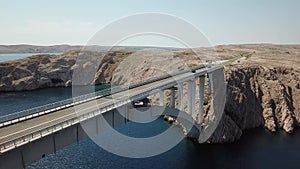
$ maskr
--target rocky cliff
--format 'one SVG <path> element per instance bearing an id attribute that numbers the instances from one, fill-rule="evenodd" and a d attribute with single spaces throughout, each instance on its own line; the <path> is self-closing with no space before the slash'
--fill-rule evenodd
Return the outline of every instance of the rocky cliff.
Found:
<path id="1" fill-rule="evenodd" d="M 300 107 L 299 103 L 300 99 L 300 90 L 299 86 L 300 82 L 300 71 L 292 68 L 282 67 L 267 68 L 262 66 L 242 65 L 234 65 L 236 66 L 231 66 L 226 69 L 226 77 L 228 82 L 226 103 L 224 117 L 213 136 L 211 139 L 212 142 L 225 142 L 232 141 L 239 138 L 244 130 L 256 127 L 264 126 L 269 130 L 273 132 L 279 129 L 282 129 L 289 133 L 293 132 L 295 127 L 299 126 L 299 117 Z"/>
<path id="2" fill-rule="evenodd" d="M 225 69 L 227 85 L 227 96 L 225 110 L 223 118 L 216 131 L 210 140 L 212 142 L 224 142 L 233 141 L 239 138 L 242 134 L 244 130 L 256 127 L 264 127 L 273 132 L 282 129 L 288 133 L 292 133 L 299 125 L 300 115 L 300 50 L 299 46 L 265 45 L 241 45 L 237 46 L 223 46 L 219 48 L 227 53 L 231 50 L 240 51 L 246 51 L 252 53 L 248 57 L 233 63 Z"/>

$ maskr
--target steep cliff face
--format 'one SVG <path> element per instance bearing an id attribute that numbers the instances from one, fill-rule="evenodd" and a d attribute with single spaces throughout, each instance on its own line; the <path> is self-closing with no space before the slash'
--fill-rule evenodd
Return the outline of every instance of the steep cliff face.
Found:
<path id="1" fill-rule="evenodd" d="M 210 139 L 211 142 L 225 142 L 232 141 L 239 138 L 241 135 L 243 130 L 260 126 L 264 126 L 269 130 L 273 132 L 279 129 L 282 129 L 289 133 L 292 133 L 295 127 L 298 126 L 299 120 L 300 104 L 299 106 L 300 92 L 299 85 L 300 81 L 299 79 L 300 75 L 299 71 L 292 68 L 280 67 L 267 68 L 262 66 L 244 65 L 235 65 L 227 68 L 226 71 L 226 78 L 228 83 L 227 90 L 227 97 L 224 116 L 216 131 Z"/>

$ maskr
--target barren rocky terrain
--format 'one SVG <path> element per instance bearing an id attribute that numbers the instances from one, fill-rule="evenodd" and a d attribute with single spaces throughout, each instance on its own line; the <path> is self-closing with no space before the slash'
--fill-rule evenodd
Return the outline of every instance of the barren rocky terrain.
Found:
<path id="1" fill-rule="evenodd" d="M 225 117 L 218 129 L 213 138 L 212 138 L 214 142 L 220 142 L 232 140 L 239 138 L 243 130 L 260 126 L 265 126 L 269 130 L 274 132 L 279 129 L 282 129 L 289 133 L 293 132 L 295 128 L 299 127 L 300 114 L 300 67 L 300 50 L 299 46 L 265 45 L 241 45 L 237 46 L 228 46 L 220 47 L 226 50 L 241 50 L 253 53 L 248 57 L 240 60 L 226 67 L 226 78 L 228 83 L 227 88 L 227 100 L 225 110 Z M 228 133 L 229 137 L 223 137 L 224 133 Z M 233 126 L 229 128 L 225 126 Z"/>
<path id="2" fill-rule="evenodd" d="M 191 50 L 172 51 L 160 53 L 156 53 L 143 51 L 135 51 L 121 50 L 104 52 L 78 51 L 69 51 L 60 56 L 41 55 L 18 60 L 0 63 L 0 92 L 31 90 L 40 88 L 89 84 L 101 84 L 105 83 L 120 84 L 126 84 L 153 77 L 186 69 L 199 65 L 208 60 L 225 60 L 240 56 L 245 56 L 240 59 L 225 66 L 225 75 L 227 83 L 227 93 L 225 111 L 221 121 L 216 131 L 209 141 L 214 142 L 229 142 L 238 139 L 242 134 L 244 130 L 256 127 L 264 127 L 273 132 L 282 129 L 291 134 L 299 125 L 300 119 L 300 46 L 294 45 L 280 45 L 258 44 L 256 45 L 236 45 L 218 46 L 214 48 L 199 48 Z M 79 81 L 80 77 L 84 78 L 85 74 L 92 74 L 92 78 L 84 81 Z M 210 107 L 210 98 L 206 96 L 206 112 L 208 112 Z M 75 73 L 77 77 L 77 82 L 72 78 Z M 169 95 L 168 90 L 164 94 Z M 204 118 L 203 123 L 207 120 Z"/>

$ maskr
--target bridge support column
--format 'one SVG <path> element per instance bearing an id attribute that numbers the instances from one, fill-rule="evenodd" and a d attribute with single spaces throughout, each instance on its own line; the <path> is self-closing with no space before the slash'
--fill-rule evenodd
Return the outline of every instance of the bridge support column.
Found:
<path id="1" fill-rule="evenodd" d="M 204 107 L 203 109 L 204 103 L 204 94 L 205 86 L 204 88 L 205 84 L 205 76 L 200 76 L 199 79 L 199 110 L 198 123 L 201 124 L 202 122 L 204 111 Z"/>
<path id="2" fill-rule="evenodd" d="M 194 79 L 188 82 L 188 113 L 194 117 L 195 111 L 195 89 L 196 85 L 195 83 L 195 79 Z"/>
<path id="3" fill-rule="evenodd" d="M 160 106 L 165 106 L 165 102 L 164 99 L 165 99 L 164 95 L 164 91 L 163 90 L 159 92 L 160 96 Z"/>
<path id="4" fill-rule="evenodd" d="M 207 75 L 208 77 L 208 94 L 212 94 L 213 92 L 213 86 L 212 73 L 208 73 Z M 211 68 L 211 63 L 212 65 L 211 61 L 210 61 L 207 67 L 210 68 Z"/>
<path id="5" fill-rule="evenodd" d="M 175 92 L 176 88 L 174 87 L 173 87 L 169 90 L 171 90 L 170 97 L 170 106 L 171 108 L 175 108 Z"/>
<path id="6" fill-rule="evenodd" d="M 128 108 L 128 104 L 127 104 L 123 106 L 124 108 L 124 113 L 125 121 L 125 125 L 128 121 L 129 123 L 129 118 L 128 111 L 129 113 Z"/>
<path id="7" fill-rule="evenodd" d="M 178 109 L 181 110 L 182 110 L 182 106 L 183 94 L 183 83 L 179 83 L 178 86 Z"/>
<path id="8" fill-rule="evenodd" d="M 208 80 L 209 78 L 208 83 L 208 93 L 211 94 L 213 93 L 213 87 L 212 74 L 208 74 Z"/>

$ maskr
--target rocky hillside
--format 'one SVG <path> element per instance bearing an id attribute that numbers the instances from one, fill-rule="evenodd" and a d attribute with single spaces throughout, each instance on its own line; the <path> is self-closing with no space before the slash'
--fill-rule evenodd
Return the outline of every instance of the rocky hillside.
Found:
<path id="1" fill-rule="evenodd" d="M 69 51 L 60 56 L 42 55 L 34 56 L 23 59 L 5 62 L 0 63 L 0 92 L 20 91 L 27 90 L 32 90 L 41 88 L 52 87 L 60 87 L 65 86 L 67 87 L 72 85 L 72 79 L 74 70 L 80 72 L 83 74 L 91 68 L 94 68 L 98 71 L 93 80 L 86 82 L 82 82 L 82 84 L 100 84 L 111 83 L 112 73 L 122 58 L 133 52 L 127 51 L 97 52 L 85 51 Z M 83 57 L 86 61 L 81 63 Z"/>

